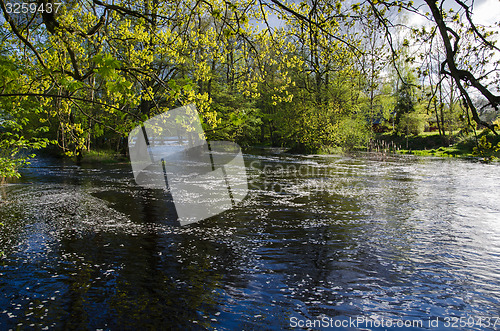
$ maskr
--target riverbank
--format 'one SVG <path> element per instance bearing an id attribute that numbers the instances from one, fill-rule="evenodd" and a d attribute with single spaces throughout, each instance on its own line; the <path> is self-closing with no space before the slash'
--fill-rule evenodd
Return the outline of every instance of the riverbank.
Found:
<path id="1" fill-rule="evenodd" d="M 427 132 L 417 136 L 400 136 L 390 133 L 376 134 L 368 146 L 368 148 L 359 146 L 356 150 L 365 150 L 390 154 L 408 154 L 421 156 L 475 158 L 492 160 L 496 158 L 500 158 L 500 151 L 494 151 L 494 147 L 500 142 L 500 137 L 495 136 L 487 130 L 477 131 L 477 136 L 471 135 L 465 135 L 459 131 L 449 133 L 444 137 L 435 132 Z M 130 162 L 128 156 L 118 153 L 113 150 L 93 150 L 84 153 L 82 158 L 78 163 L 85 164 L 101 164 L 126 163 Z M 339 147 L 322 148 L 317 154 L 342 154 L 343 150 Z M 242 149 L 246 152 L 255 153 L 255 149 L 263 148 L 263 146 L 253 147 L 246 146 Z M 484 135 L 491 146 L 481 145 L 481 139 Z M 282 152 L 288 150 L 285 148 L 268 148 Z M 77 159 L 73 156 L 72 160 L 77 163 Z"/>
<path id="2" fill-rule="evenodd" d="M 109 163 L 107 164 L 114 163 L 126 163 L 130 162 L 129 157 L 127 156 L 112 150 L 92 150 L 84 152 L 83 156 L 79 162 L 83 164 L 96 164 Z M 71 158 L 76 162 L 76 158 Z"/>
<path id="3" fill-rule="evenodd" d="M 448 157 L 475 158 L 481 158 L 491 160 L 496 158 L 500 158 L 500 150 L 495 150 L 495 148 L 500 142 L 500 137 L 494 135 L 488 130 L 477 131 L 477 136 L 472 134 L 466 135 L 460 132 L 454 132 L 443 137 L 435 132 L 430 132 L 415 136 L 400 136 L 386 133 L 376 135 L 374 141 L 372 148 L 384 151 L 402 154 L 409 154 L 423 156 Z"/>

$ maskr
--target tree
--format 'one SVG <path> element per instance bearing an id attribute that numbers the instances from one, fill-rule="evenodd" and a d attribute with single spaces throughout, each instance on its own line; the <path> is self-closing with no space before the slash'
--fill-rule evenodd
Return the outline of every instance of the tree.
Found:
<path id="1" fill-rule="evenodd" d="M 448 17 L 449 8 L 444 8 L 444 4 L 439 5 L 433 0 L 424 0 L 430 13 L 425 15 L 420 13 L 419 8 L 411 1 L 389 1 L 367 0 L 361 3 L 352 6 L 353 11 L 366 3 L 372 10 L 373 14 L 381 24 L 386 33 L 386 39 L 391 50 L 393 60 L 398 56 L 394 46 L 391 30 L 397 26 L 391 22 L 386 15 L 387 11 L 396 10 L 423 15 L 437 28 L 437 32 L 444 47 L 446 58 L 441 64 L 441 72 L 453 79 L 464 102 L 470 110 L 473 118 L 476 123 L 486 126 L 494 131 L 494 126 L 490 123 L 482 121 L 474 104 L 471 96 L 474 90 L 481 94 L 487 101 L 487 105 L 497 110 L 500 104 L 500 96 L 495 89 L 499 82 L 498 78 L 491 79 L 500 68 L 500 61 L 495 62 L 492 69 L 485 66 L 492 54 L 499 54 L 500 50 L 495 44 L 495 40 L 492 39 L 492 32 L 478 28 L 472 18 L 472 5 L 460 0 L 453 1 L 460 9 L 454 16 Z M 460 51 L 470 50 L 482 59 L 482 65 L 478 73 L 474 74 L 470 68 L 462 66 L 458 61 Z M 327 30 L 322 28 L 321 24 L 316 23 L 306 16 L 298 12 L 290 5 L 278 0 L 269 0 L 278 7 L 281 12 L 285 12 L 292 16 L 318 27 L 323 33 L 328 34 Z M 451 23 L 458 20 L 474 38 L 474 45 L 463 43 L 456 30 Z M 313 1 L 312 9 L 316 11 L 323 7 L 331 7 L 332 3 L 328 1 Z M 337 16 L 357 20 L 357 16 L 350 13 L 342 13 Z M 347 40 L 342 41 L 349 44 Z"/>
<path id="2" fill-rule="evenodd" d="M 404 81 L 400 85 L 396 92 L 396 104 L 394 109 L 396 113 L 395 118 L 395 125 L 398 125 L 402 116 L 405 114 L 412 113 L 415 111 L 415 107 L 414 94 L 412 86 L 409 82 Z"/>
<path id="3" fill-rule="evenodd" d="M 34 125 L 38 120 L 35 113 L 40 110 L 39 106 L 31 100 L 25 98 L 21 99 L 12 98 L 0 98 L 0 183 L 8 178 L 19 177 L 18 169 L 25 164 L 29 164 L 28 160 L 32 155 L 32 151 L 38 149 L 46 147 L 50 139 L 38 136 L 42 133 L 46 132 L 48 128 L 44 125 Z M 20 76 L 19 72 L 23 72 L 22 63 L 18 63 L 7 55 L 8 53 L 5 45 L 0 45 L 0 76 L 4 78 L 0 85 L 0 89 L 6 93 L 10 93 L 18 91 L 22 88 L 19 84 Z"/>
<path id="4" fill-rule="evenodd" d="M 297 3 L 278 0 L 240 0 L 231 2 L 220 0 L 194 0 L 161 2 L 156 0 L 139 1 L 119 0 L 109 3 L 101 0 L 64 2 L 57 12 L 29 12 L 16 16 L 7 9 L 5 0 L 0 0 L 5 25 L 1 28 L 3 47 L 10 51 L 6 62 L 15 65 L 13 70 L 4 64 L 8 84 L 16 87 L 0 89 L 0 101 L 6 105 L 22 104 L 26 112 L 4 106 L 2 118 L 27 118 L 27 122 L 19 121 L 19 136 L 55 140 L 64 154 L 79 157 L 91 148 L 103 147 L 126 151 L 125 137 L 130 130 L 148 118 L 175 106 L 193 102 L 197 104 L 208 136 L 244 142 L 291 146 L 315 151 L 325 145 L 352 145 L 343 138 L 350 127 L 360 134 L 350 138 L 362 143 L 367 128 L 381 109 L 387 114 L 393 100 L 388 96 L 385 75 L 387 64 L 391 64 L 399 82 L 397 104 L 399 122 L 404 114 L 411 114 L 417 101 L 412 95 L 417 83 L 409 78 L 403 64 L 412 69 L 416 63 L 416 55 L 407 33 L 400 44 L 395 35 L 402 29 L 415 30 L 403 22 L 391 20 L 395 12 L 420 13 L 432 24 L 431 32 L 422 34 L 421 43 L 434 45 L 443 55 L 432 60 L 432 73 L 428 73 L 432 105 L 442 133 L 453 126 L 452 115 L 460 99 L 476 122 L 494 129 L 493 125 L 479 117 L 481 110 L 472 98 L 474 89 L 487 100 L 485 106 L 498 108 L 499 97 L 494 89 L 500 81 L 494 76 L 500 64 L 491 62 L 491 53 L 499 54 L 490 32 L 473 24 L 470 5 L 456 0 L 459 10 L 452 12 L 430 0 L 426 2 L 430 14 L 426 15 L 409 1 L 367 0 L 358 4 L 326 0 L 310 0 Z M 267 22 L 270 11 L 281 19 L 283 26 L 275 28 Z M 465 61 L 459 60 L 465 52 L 469 55 Z M 388 48 L 389 56 L 381 56 Z"/>

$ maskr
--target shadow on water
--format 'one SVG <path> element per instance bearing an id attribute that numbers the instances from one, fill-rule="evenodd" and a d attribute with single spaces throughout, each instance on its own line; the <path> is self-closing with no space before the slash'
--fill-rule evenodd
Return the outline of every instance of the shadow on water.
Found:
<path id="1" fill-rule="evenodd" d="M 231 249 L 221 242 L 210 242 L 188 227 L 180 229 L 171 198 L 164 191 L 144 189 L 130 184 L 127 170 L 112 168 L 97 169 L 74 167 L 57 167 L 49 161 L 47 167 L 39 162 L 36 169 L 29 169 L 24 183 L 8 186 L 5 193 L 12 201 L 2 210 L 1 219 L 10 231 L 2 231 L 1 249 L 6 255 L 2 262 L 1 275 L 0 322 L 3 327 L 44 326 L 71 329 L 111 327 L 119 329 L 168 326 L 205 328 L 209 326 L 208 314 L 218 312 L 214 298 L 218 296 L 218 284 L 221 277 L 212 266 L 214 253 L 225 258 L 225 263 L 231 263 Z"/>
<path id="2" fill-rule="evenodd" d="M 495 193 L 499 190 L 498 167 L 455 161 L 412 158 L 378 160 L 332 156 L 299 156 L 273 153 L 247 156 L 250 195 L 237 207 L 198 223 L 179 227 L 171 199 L 163 190 L 146 189 L 136 186 L 128 164 L 80 167 L 48 159 L 36 159 L 19 183 L 1 187 L 0 222 L 6 225 L 0 231 L 0 250 L 5 253 L 0 262 L 0 325 L 5 328 L 110 329 L 164 328 L 271 329 L 289 327 L 291 319 L 350 318 L 421 319 L 449 316 L 493 316 L 500 308 L 499 274 L 500 242 L 499 222 L 500 210 Z"/>
<path id="3" fill-rule="evenodd" d="M 112 190 L 95 192 L 92 195 L 109 203 L 109 206 L 118 211 L 127 215 L 132 219 L 151 224 L 160 224 L 176 226 L 180 226 L 171 194 L 163 190 L 158 190 L 138 188 L 132 192 L 117 192 Z"/>

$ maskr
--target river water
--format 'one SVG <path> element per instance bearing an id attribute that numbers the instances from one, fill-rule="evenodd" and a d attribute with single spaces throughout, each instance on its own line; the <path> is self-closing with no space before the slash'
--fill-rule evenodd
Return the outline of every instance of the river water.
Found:
<path id="1" fill-rule="evenodd" d="M 201 222 L 182 227 L 177 224 L 164 191 L 141 188 L 135 184 L 129 164 L 81 166 L 44 158 L 34 160 L 19 183 L 0 186 L 0 252 L 0 329 L 145 329 L 158 328 L 231 330 L 236 329 L 276 329 L 300 326 L 334 326 L 355 329 L 396 329 L 404 325 L 410 329 L 433 329 L 451 327 L 466 329 L 500 329 L 500 165 L 451 159 L 381 156 L 366 154 L 355 156 L 295 156 L 281 153 L 255 152 L 244 155 L 249 177 L 249 194 L 239 206 Z"/>

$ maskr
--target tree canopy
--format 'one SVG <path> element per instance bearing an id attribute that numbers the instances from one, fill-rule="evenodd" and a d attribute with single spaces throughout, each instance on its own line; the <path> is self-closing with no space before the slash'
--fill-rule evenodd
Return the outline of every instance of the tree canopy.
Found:
<path id="1" fill-rule="evenodd" d="M 439 103 L 444 105 L 443 88 L 448 92 L 448 109 L 459 109 L 477 123 L 494 130 L 494 124 L 481 118 L 481 111 L 489 107 L 498 111 L 500 103 L 499 87 L 499 50 L 495 43 L 498 27 L 491 29 L 473 21 L 473 4 L 459 0 L 437 2 L 429 0 L 418 6 L 411 1 L 389 1 L 369 0 L 357 3 L 338 0 L 313 0 L 296 2 L 281 0 L 189 0 L 177 1 L 91 0 L 12 2 L 0 0 L 3 17 L 0 48 L 0 126 L 2 159 L 5 164 L 19 158 L 14 156 L 23 148 L 34 149 L 53 143 L 66 155 L 78 156 L 94 147 L 127 151 L 125 137 L 132 128 L 154 115 L 183 104 L 196 102 L 208 137 L 233 140 L 243 144 L 269 144 L 311 151 L 326 146 L 351 147 L 366 144 L 376 122 L 394 120 L 396 114 L 415 111 L 411 107 L 401 111 L 404 102 L 422 104 L 444 122 L 436 100 L 441 90 Z M 404 15 L 420 15 L 428 23 L 423 26 L 412 26 L 399 18 Z M 415 72 L 419 79 L 408 80 L 407 71 Z M 481 107 L 475 100 L 482 98 Z"/>

